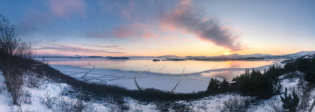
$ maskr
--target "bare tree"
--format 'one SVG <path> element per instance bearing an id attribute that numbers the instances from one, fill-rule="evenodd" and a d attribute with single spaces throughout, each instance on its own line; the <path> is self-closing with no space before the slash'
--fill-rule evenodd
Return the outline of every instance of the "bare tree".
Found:
<path id="1" fill-rule="evenodd" d="M 48 65 L 49 63 L 49 62 L 45 57 L 44 55 L 41 59 L 41 62 L 44 64 Z"/>
<path id="2" fill-rule="evenodd" d="M 0 16 L 0 69 L 2 72 L 5 78 L 7 86 L 11 95 L 13 102 L 15 105 L 19 105 L 19 99 L 21 95 L 21 86 L 23 83 L 22 74 L 26 72 L 28 67 L 30 67 L 30 66 L 27 61 L 32 58 L 31 45 L 19 39 L 14 26 L 9 23 L 8 19 L 1 15 Z"/>
<path id="3" fill-rule="evenodd" d="M 254 98 L 246 97 L 236 96 L 232 96 L 234 97 L 230 97 L 227 101 L 224 101 L 222 106 L 217 106 L 217 110 L 218 109 L 222 112 L 246 112 L 249 106 L 250 102 L 254 100 Z"/>

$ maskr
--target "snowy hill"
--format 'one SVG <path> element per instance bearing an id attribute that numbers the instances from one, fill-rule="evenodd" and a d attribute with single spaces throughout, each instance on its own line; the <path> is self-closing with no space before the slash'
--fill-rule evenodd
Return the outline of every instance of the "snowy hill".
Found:
<path id="1" fill-rule="evenodd" d="M 311 55 L 315 54 L 315 51 L 301 51 L 296 53 L 283 55 L 278 55 L 262 54 L 248 54 L 244 55 L 234 54 L 227 55 L 215 56 L 208 57 L 202 56 L 187 56 L 186 59 L 193 60 L 245 60 L 262 59 L 294 59 L 303 56 L 307 55 Z"/>
<path id="2" fill-rule="evenodd" d="M 302 51 L 295 53 L 291 54 L 287 54 L 287 56 L 296 58 L 299 57 L 307 55 L 311 55 L 315 54 L 315 51 Z"/>

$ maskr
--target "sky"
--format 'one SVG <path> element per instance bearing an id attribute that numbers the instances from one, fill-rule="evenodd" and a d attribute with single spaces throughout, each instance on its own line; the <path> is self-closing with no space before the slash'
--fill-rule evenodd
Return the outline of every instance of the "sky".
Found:
<path id="1" fill-rule="evenodd" d="M 64 55 L 71 56 L 75 55 L 88 56 L 159 56 L 166 55 L 189 56 L 215 56 L 233 53 L 238 54 L 270 54 L 275 55 L 288 54 L 303 51 L 315 51 L 315 0 L 305 0 L 301 1 L 293 0 L 265 0 L 245 1 L 241 0 L 237 1 L 233 0 L 218 1 L 212 0 L 198 0 L 194 1 L 188 0 L 86 0 L 0 0 L 0 14 L 8 18 L 11 24 L 15 25 L 18 34 L 21 39 L 32 44 L 32 48 L 38 55 Z"/>

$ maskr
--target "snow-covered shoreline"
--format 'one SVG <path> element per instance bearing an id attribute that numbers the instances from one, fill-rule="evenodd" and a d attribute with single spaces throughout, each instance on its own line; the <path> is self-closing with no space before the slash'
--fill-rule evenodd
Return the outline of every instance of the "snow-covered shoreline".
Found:
<path id="1" fill-rule="evenodd" d="M 63 95 L 64 89 L 68 90 L 72 87 L 64 83 L 57 83 L 44 77 L 40 79 L 41 83 L 39 87 L 31 88 L 24 84 L 21 88 L 26 91 L 32 96 L 31 104 L 22 103 L 20 107 L 13 105 L 8 92 L 4 83 L 4 77 L 0 74 L 0 87 L 4 88 L 0 95 L 1 100 L 0 101 L 0 108 L 1 112 L 7 112 L 12 110 L 16 111 L 20 110 L 27 111 L 53 112 L 58 110 L 58 103 L 61 100 L 57 100 L 53 103 L 56 105 L 49 109 L 42 101 L 42 99 L 47 93 L 52 98 L 62 99 L 68 102 L 76 102 L 76 94 L 78 93 Z M 191 101 L 177 101 L 172 103 L 174 103 L 188 106 L 191 110 L 195 111 L 204 112 L 210 111 L 212 112 L 216 112 L 220 111 L 218 107 L 223 105 L 223 102 L 228 101 L 236 97 L 247 97 L 238 95 L 240 94 L 230 93 L 224 93 L 226 94 L 221 94 L 213 96 L 210 96 L 195 100 Z M 114 110 L 119 108 L 117 105 L 107 99 L 94 99 L 83 103 L 89 106 L 91 110 L 105 111 L 109 111 Z M 154 112 L 158 111 L 157 105 L 154 102 L 150 103 L 143 103 L 133 99 L 126 97 L 124 99 L 126 103 L 129 107 L 130 112 L 137 110 L 141 110 L 145 112 Z M 266 100 L 263 100 L 256 105 L 251 105 L 247 111 L 259 112 L 263 112 L 273 110 L 270 106 L 270 102 L 274 101 L 281 107 L 280 95 L 276 95 L 271 98 Z M 280 83 L 286 88 L 290 88 L 297 87 L 299 80 L 297 77 L 292 79 L 283 79 Z M 312 97 L 315 96 L 315 92 L 313 91 L 311 92 Z M 313 98 L 310 103 L 314 101 Z M 29 77 L 25 77 L 26 80 Z M 169 110 L 172 111 L 171 107 Z"/>

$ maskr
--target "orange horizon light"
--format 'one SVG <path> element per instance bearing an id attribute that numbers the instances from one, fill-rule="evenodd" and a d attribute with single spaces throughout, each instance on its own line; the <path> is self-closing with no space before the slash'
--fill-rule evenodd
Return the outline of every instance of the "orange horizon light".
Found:
<path id="1" fill-rule="evenodd" d="M 223 54 L 227 55 L 234 54 L 229 52 L 229 51 L 227 51 Z"/>

